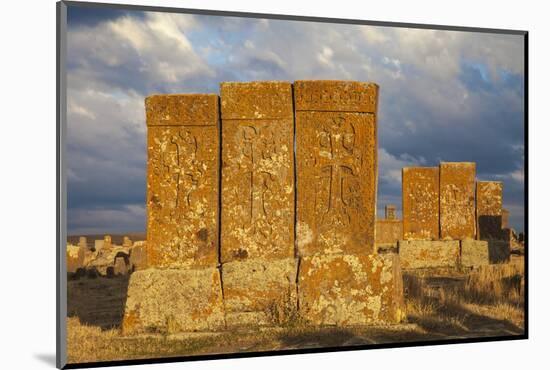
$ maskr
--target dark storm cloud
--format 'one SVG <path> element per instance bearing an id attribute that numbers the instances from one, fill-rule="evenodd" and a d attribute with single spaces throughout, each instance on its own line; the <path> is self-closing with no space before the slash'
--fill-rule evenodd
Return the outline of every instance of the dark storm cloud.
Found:
<path id="1" fill-rule="evenodd" d="M 221 81 L 321 79 L 347 79 L 376 81 L 380 87 L 379 120 L 379 164 L 378 213 L 383 214 L 384 204 L 393 203 L 401 209 L 401 168 L 413 165 L 436 165 L 441 161 L 475 161 L 479 179 L 504 181 L 504 206 L 510 209 L 512 226 L 523 230 L 523 95 L 523 40 L 516 36 L 298 22 L 136 12 L 103 13 L 70 17 L 68 38 L 69 124 L 69 232 L 98 231 L 113 232 L 134 231 L 145 226 L 145 130 L 143 98 L 154 93 L 195 92 L 217 92 Z"/>

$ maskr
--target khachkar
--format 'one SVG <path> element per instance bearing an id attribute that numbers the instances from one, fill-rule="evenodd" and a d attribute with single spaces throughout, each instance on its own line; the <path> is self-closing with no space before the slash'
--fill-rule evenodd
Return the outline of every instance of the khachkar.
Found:
<path id="1" fill-rule="evenodd" d="M 440 235 L 441 239 L 452 239 L 457 240 L 470 239 L 474 239 L 476 234 L 475 205 L 475 186 L 476 168 L 475 163 L 469 162 L 442 162 L 440 165 Z"/>
<path id="2" fill-rule="evenodd" d="M 147 167 L 147 269 L 133 273 L 130 280 L 122 331 L 127 334 L 153 330 L 163 332 L 174 331 L 217 330 L 225 327 L 220 274 L 218 267 L 218 224 L 219 152 L 219 105 L 217 95 L 165 95 L 151 96 L 146 99 L 147 139 L 148 162 Z"/>
<path id="3" fill-rule="evenodd" d="M 294 254 L 294 160 L 293 156 L 294 124 L 292 93 L 292 85 L 287 82 L 252 82 L 248 83 L 222 83 L 220 87 L 222 123 L 221 241 L 221 257 L 227 326 L 277 324 L 289 318 L 281 315 L 296 305 L 296 271 L 297 265 Z"/>
<path id="4" fill-rule="evenodd" d="M 502 239 L 502 196 L 503 186 L 502 182 L 492 181 L 478 181 L 476 185 L 476 206 L 477 228 L 477 239 L 484 240 Z"/>
<path id="5" fill-rule="evenodd" d="M 297 249 L 300 259 L 298 282 L 298 298 L 300 314 L 309 322 L 318 325 L 348 325 L 378 322 L 396 322 L 402 318 L 402 286 L 398 261 L 392 257 L 385 258 L 374 254 L 374 243 L 377 176 L 377 130 L 376 123 L 378 88 L 375 84 L 339 81 L 296 81 L 294 85 L 296 120 L 297 184 Z"/>
<path id="6" fill-rule="evenodd" d="M 439 239 L 439 199 L 440 195 L 439 186 L 439 167 L 407 167 L 402 169 L 402 193 L 403 215 L 403 240 L 435 240 Z"/>

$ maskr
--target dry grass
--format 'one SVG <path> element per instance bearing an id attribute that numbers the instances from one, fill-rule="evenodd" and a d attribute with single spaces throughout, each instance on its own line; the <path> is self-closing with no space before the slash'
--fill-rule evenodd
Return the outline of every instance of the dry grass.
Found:
<path id="1" fill-rule="evenodd" d="M 524 319 L 524 292 L 523 263 L 487 266 L 466 273 L 446 272 L 441 271 L 434 275 L 427 272 L 416 274 L 404 273 L 404 283 L 408 323 L 391 326 L 343 328 L 329 327 L 311 327 L 304 324 L 293 310 L 283 307 L 270 307 L 270 312 L 277 320 L 280 327 L 250 330 L 242 329 L 220 333 L 186 333 L 175 335 L 155 335 L 131 337 L 121 337 L 119 326 L 120 309 L 127 283 L 124 279 L 100 279 L 70 282 L 69 286 L 72 317 L 68 318 L 68 358 L 70 363 L 87 362 L 224 353 L 271 351 L 286 349 L 348 346 L 378 343 L 397 343 L 455 338 L 483 337 L 522 334 Z M 88 296 L 93 302 L 84 301 Z"/>

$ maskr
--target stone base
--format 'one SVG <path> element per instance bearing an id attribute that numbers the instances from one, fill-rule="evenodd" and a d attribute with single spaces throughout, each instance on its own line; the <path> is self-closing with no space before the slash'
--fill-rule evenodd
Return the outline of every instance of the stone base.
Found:
<path id="1" fill-rule="evenodd" d="M 510 258 L 511 246 L 509 241 L 490 240 L 488 241 L 489 251 L 489 260 L 491 264 L 505 263 L 509 262 Z"/>
<path id="2" fill-rule="evenodd" d="M 403 289 L 398 257 L 394 255 L 381 256 L 375 255 L 325 255 L 304 257 L 300 260 L 298 286 L 298 299 L 300 316 L 307 322 L 314 325 L 334 325 L 341 326 L 398 323 L 404 318 Z"/>
<path id="3" fill-rule="evenodd" d="M 461 241 L 461 255 L 460 259 L 462 267 L 476 267 L 489 264 L 489 249 L 488 242 L 486 241 L 468 239 Z"/>
<path id="4" fill-rule="evenodd" d="M 220 274 L 218 268 L 205 268 L 203 269 L 169 269 L 165 270 L 149 269 L 134 272 L 130 278 L 122 328 L 124 335 L 128 335 L 144 333 L 168 333 L 202 331 L 216 331 L 225 329 L 225 324 Z"/>
<path id="5" fill-rule="evenodd" d="M 293 257 L 284 259 L 252 259 L 223 263 L 222 268 L 223 287 L 227 327 L 243 326 L 267 326 L 280 325 L 294 317 L 296 313 L 296 286 L 297 262 Z"/>
<path id="6" fill-rule="evenodd" d="M 399 255 L 402 269 L 434 268 L 449 267 L 457 267 L 459 262 L 460 244 L 459 240 L 439 241 L 400 240 L 399 243 Z"/>

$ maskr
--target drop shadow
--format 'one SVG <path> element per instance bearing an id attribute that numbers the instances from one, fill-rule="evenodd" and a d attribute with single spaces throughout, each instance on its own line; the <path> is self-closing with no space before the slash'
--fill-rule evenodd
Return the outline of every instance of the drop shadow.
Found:
<path id="1" fill-rule="evenodd" d="M 54 367 L 56 367 L 56 355 L 52 353 L 42 353 L 38 354 L 34 353 L 33 357 L 45 364 Z"/>

